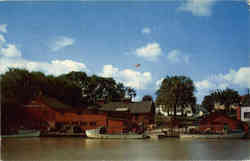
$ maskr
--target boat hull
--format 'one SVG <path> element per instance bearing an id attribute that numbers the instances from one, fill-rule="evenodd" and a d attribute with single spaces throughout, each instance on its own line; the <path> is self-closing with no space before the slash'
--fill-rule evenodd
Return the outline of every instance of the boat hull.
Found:
<path id="1" fill-rule="evenodd" d="M 180 138 L 183 139 L 193 139 L 197 138 L 208 139 L 236 139 L 243 138 L 245 134 L 246 133 L 235 133 L 233 134 L 180 134 Z"/>
<path id="2" fill-rule="evenodd" d="M 39 137 L 40 135 L 40 131 L 34 131 L 32 132 L 22 133 L 11 135 L 2 135 L 1 138 L 12 138 L 27 137 Z"/>
<path id="3" fill-rule="evenodd" d="M 103 139 L 143 139 L 147 138 L 147 136 L 143 134 L 101 134 L 99 133 L 99 129 L 93 129 L 91 130 L 87 130 L 85 131 L 86 135 L 88 138 Z"/>

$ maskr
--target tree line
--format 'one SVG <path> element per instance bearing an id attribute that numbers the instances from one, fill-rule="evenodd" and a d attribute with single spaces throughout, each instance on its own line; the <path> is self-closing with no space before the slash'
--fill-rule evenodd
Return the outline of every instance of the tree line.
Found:
<path id="1" fill-rule="evenodd" d="M 125 87 L 123 83 L 118 83 L 112 78 L 105 78 L 95 75 L 89 76 L 84 72 L 71 72 L 57 76 L 47 75 L 41 72 L 29 71 L 25 69 L 9 68 L 9 70 L 3 74 L 0 75 L 1 85 L 1 101 L 3 105 L 12 104 L 25 104 L 26 102 L 40 94 L 55 98 L 66 104 L 70 105 L 73 107 L 80 107 L 83 105 L 91 105 L 96 104 L 96 99 L 102 99 L 107 102 L 115 100 L 120 100 L 126 97 L 132 98 L 136 96 L 136 90 L 130 87 Z M 194 94 L 195 90 L 195 86 L 193 82 L 189 77 L 183 76 L 166 76 L 162 82 L 160 87 L 156 92 L 156 104 L 164 106 L 165 112 L 174 111 L 175 116 L 179 108 L 183 114 L 184 108 L 191 107 L 194 112 L 197 106 L 196 103 L 196 98 Z M 238 104 L 249 106 L 250 104 L 250 96 L 249 92 L 241 98 L 237 91 L 228 88 L 224 90 L 219 90 L 212 91 L 209 95 L 205 96 L 202 102 L 202 106 L 210 112 L 214 110 L 214 105 L 216 104 L 224 105 L 225 109 L 225 112 L 231 112 L 231 105 L 240 105 Z M 153 100 L 152 96 L 148 95 L 145 95 L 142 100 L 145 101 Z"/>
<path id="2" fill-rule="evenodd" d="M 160 88 L 156 92 L 156 104 L 162 106 L 164 111 L 168 112 L 173 111 L 175 116 L 176 116 L 178 110 L 180 110 L 183 116 L 183 112 L 187 107 L 191 107 L 192 111 L 195 112 L 197 107 L 196 98 L 194 95 L 195 90 L 195 86 L 193 82 L 189 77 L 183 76 L 166 76 L 162 82 Z M 248 88 L 248 93 L 242 96 L 239 95 L 238 91 L 228 88 L 223 90 L 219 89 L 212 91 L 206 96 L 203 99 L 201 106 L 205 108 L 209 112 L 215 111 L 215 105 L 224 106 L 225 109 L 221 109 L 222 112 L 230 114 L 235 113 L 235 110 L 231 106 L 250 106 L 250 93 Z"/>
<path id="3" fill-rule="evenodd" d="M 133 88 L 124 86 L 124 83 L 118 83 L 112 78 L 105 78 L 95 75 L 89 76 L 84 72 L 75 72 L 73 71 L 66 74 L 58 75 L 60 76 L 46 75 L 41 72 L 29 71 L 25 69 L 9 68 L 9 70 L 3 74 L 0 75 L 1 85 L 1 100 L 3 105 L 14 104 L 24 104 L 28 101 L 37 96 L 41 94 L 46 96 L 55 98 L 66 104 L 67 104 L 73 107 L 78 107 L 82 105 L 91 105 L 96 104 L 96 99 L 103 99 L 108 102 L 109 101 L 117 99 L 118 100 L 127 97 L 131 98 L 136 96 L 136 92 Z"/>

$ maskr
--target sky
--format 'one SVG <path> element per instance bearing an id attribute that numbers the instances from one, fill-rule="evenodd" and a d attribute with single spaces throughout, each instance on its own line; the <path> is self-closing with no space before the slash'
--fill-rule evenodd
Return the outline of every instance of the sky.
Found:
<path id="1" fill-rule="evenodd" d="M 136 100 L 140 100 L 146 93 L 155 97 L 155 93 L 165 76 L 183 75 L 192 79 L 196 88 L 195 94 L 200 104 L 204 96 L 209 94 L 213 90 L 231 88 L 237 90 L 241 94 L 245 94 L 250 85 L 250 54 L 248 50 L 248 39 L 250 35 L 248 31 L 248 6 L 245 0 L 224 1 L 220 0 L 175 0 L 152 2 L 154 1 L 97 1 L 16 1 L 0 0 L 0 73 L 3 74 L 10 67 L 26 68 L 30 71 L 41 71 L 47 74 L 58 75 L 72 71 L 83 71 L 90 75 L 94 74 L 105 77 L 113 77 L 117 82 L 121 82 L 128 86 L 135 88 L 137 92 Z M 140 67 L 135 66 L 140 63 Z"/>

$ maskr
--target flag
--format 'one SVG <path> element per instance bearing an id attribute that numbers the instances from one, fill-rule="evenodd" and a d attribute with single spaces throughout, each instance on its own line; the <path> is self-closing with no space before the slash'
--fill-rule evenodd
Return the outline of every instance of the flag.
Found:
<path id="1" fill-rule="evenodd" d="M 135 66 L 136 68 L 140 67 L 141 64 L 136 64 Z"/>

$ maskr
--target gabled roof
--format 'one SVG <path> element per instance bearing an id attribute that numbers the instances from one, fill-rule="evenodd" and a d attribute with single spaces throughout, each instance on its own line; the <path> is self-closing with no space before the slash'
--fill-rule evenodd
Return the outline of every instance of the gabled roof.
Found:
<path id="1" fill-rule="evenodd" d="M 153 108 L 153 104 L 152 101 L 141 101 L 143 102 L 130 103 L 129 105 L 129 109 L 131 113 L 147 113 L 152 111 L 151 109 Z"/>
<path id="2" fill-rule="evenodd" d="M 43 96 L 39 98 L 42 102 L 51 107 L 54 108 L 59 109 L 57 108 L 62 109 L 68 109 L 73 108 L 69 105 L 67 105 L 54 98 L 45 96 Z"/>
<path id="3" fill-rule="evenodd" d="M 79 113 L 83 112 L 87 110 L 87 108 L 73 108 L 72 106 L 65 104 L 64 103 L 60 101 L 55 98 L 50 97 L 46 96 L 39 96 L 37 99 L 54 110 L 60 112 L 68 112 Z"/>
<path id="4" fill-rule="evenodd" d="M 113 112 L 118 111 L 129 111 L 129 112 L 134 114 L 141 113 L 148 113 L 152 111 L 153 105 L 152 101 L 143 101 L 141 102 L 126 103 L 120 102 L 113 102 L 101 105 L 100 111 L 111 111 Z"/>

